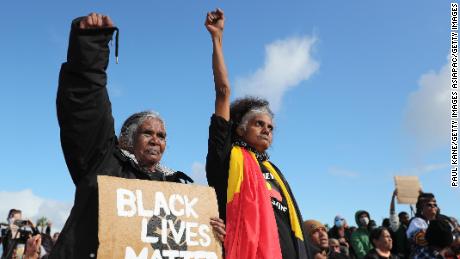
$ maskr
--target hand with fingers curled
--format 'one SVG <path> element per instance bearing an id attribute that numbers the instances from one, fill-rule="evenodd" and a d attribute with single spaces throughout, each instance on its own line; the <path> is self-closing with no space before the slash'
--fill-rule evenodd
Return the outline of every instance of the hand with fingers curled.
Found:
<path id="1" fill-rule="evenodd" d="M 36 235 L 31 237 L 27 240 L 25 253 L 23 258 L 26 259 L 35 259 L 40 257 L 41 238 L 41 235 Z"/>
<path id="2" fill-rule="evenodd" d="M 205 25 L 212 37 L 222 37 L 223 32 L 224 28 L 224 23 L 225 19 L 223 10 L 218 8 L 214 11 L 208 12 L 205 21 Z"/>
<path id="3" fill-rule="evenodd" d="M 210 223 L 213 229 L 215 234 L 217 237 L 219 241 L 224 242 L 226 233 L 225 228 L 225 224 L 223 220 L 219 218 L 215 217 L 213 217 L 210 219 Z"/>
<path id="4" fill-rule="evenodd" d="M 92 12 L 81 20 L 79 25 L 80 29 L 87 29 L 106 28 L 110 28 L 114 27 L 114 25 L 110 17 L 102 14 Z"/>

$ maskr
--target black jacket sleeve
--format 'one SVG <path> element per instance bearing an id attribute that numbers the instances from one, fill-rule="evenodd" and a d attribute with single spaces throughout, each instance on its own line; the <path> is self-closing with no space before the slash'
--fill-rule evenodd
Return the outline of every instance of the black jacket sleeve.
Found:
<path id="1" fill-rule="evenodd" d="M 106 70 L 108 65 L 109 55 L 108 44 L 112 37 L 115 28 L 95 29 L 79 29 L 80 18 L 73 21 L 70 35 L 67 62 L 63 63 L 61 67 L 57 97 L 57 112 L 60 129 L 61 144 L 66 162 L 75 186 L 79 184 L 80 180 L 88 174 L 94 172 L 102 158 L 114 142 L 115 135 L 114 130 L 114 123 L 111 110 L 111 106 L 106 88 L 107 80 Z"/>
<path id="2" fill-rule="evenodd" d="M 227 121 L 223 118 L 213 114 L 211 118 L 211 122 L 209 127 L 208 150 L 206 161 L 206 175 L 208 183 L 211 187 L 215 188 L 218 204 L 220 217 L 225 221 L 226 219 L 226 210 L 227 194 L 228 178 L 229 160 L 232 147 L 231 142 L 231 122 Z"/>

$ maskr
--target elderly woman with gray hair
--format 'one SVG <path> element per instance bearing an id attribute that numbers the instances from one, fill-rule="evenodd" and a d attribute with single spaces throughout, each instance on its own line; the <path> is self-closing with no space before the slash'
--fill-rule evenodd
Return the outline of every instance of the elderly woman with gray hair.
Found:
<path id="1" fill-rule="evenodd" d="M 239 258 L 252 259 L 286 259 L 307 258 L 308 254 L 302 227 L 302 218 L 294 197 L 286 180 L 279 169 L 271 161 L 266 151 L 272 144 L 274 126 L 272 113 L 266 100 L 250 97 L 236 100 L 230 105 L 230 87 L 222 49 L 222 45 L 224 25 L 224 14 L 222 10 L 218 9 L 207 14 L 205 25 L 211 36 L 213 47 L 213 54 L 212 59 L 215 87 L 215 110 L 212 116 L 209 129 L 208 150 L 206 168 L 208 183 L 214 187 L 218 198 L 220 217 L 226 219 L 226 235 L 224 243 L 226 259 L 235 259 Z"/>
<path id="2" fill-rule="evenodd" d="M 107 80 L 106 71 L 109 59 L 109 43 L 116 28 L 109 17 L 100 14 L 92 13 L 86 17 L 78 18 L 72 22 L 67 60 L 61 67 L 57 100 L 57 110 L 61 139 L 61 143 L 66 162 L 76 189 L 74 206 L 49 258 L 95 258 L 98 247 L 98 198 L 97 175 L 106 175 L 124 178 L 176 182 L 193 182 L 185 173 L 169 169 L 160 163 L 166 146 L 166 132 L 165 123 L 158 113 L 149 111 L 135 113 L 124 122 L 119 137 L 115 136 L 111 105 L 106 88 Z M 225 233 L 223 223 L 217 219 L 212 223 L 220 239 Z"/>

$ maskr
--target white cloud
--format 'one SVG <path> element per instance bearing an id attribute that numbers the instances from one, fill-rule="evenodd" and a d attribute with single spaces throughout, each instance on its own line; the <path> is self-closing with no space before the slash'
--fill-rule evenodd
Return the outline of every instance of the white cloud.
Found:
<path id="1" fill-rule="evenodd" d="M 413 168 L 400 170 L 394 173 L 394 175 L 421 175 L 429 173 L 434 171 L 446 169 L 449 167 L 449 164 L 445 163 L 441 163 L 437 164 L 431 164 L 420 166 Z"/>
<path id="2" fill-rule="evenodd" d="M 0 191 L 0 221 L 6 221 L 9 210 L 13 208 L 22 210 L 23 218 L 30 219 L 35 223 L 38 218 L 45 217 L 53 223 L 52 232 L 59 231 L 61 230 L 70 212 L 72 205 L 71 203 L 67 203 L 45 199 L 36 195 L 29 188 L 21 191 L 16 192 Z"/>
<path id="3" fill-rule="evenodd" d="M 206 177 L 205 164 L 198 162 L 194 162 L 192 165 L 192 176 L 191 176 L 194 181 L 195 184 L 204 185 L 208 185 Z"/>
<path id="4" fill-rule="evenodd" d="M 265 51 L 265 62 L 264 66 L 251 75 L 244 77 L 236 78 L 236 95 L 241 97 L 247 95 L 259 96 L 267 99 L 271 104 L 271 108 L 276 111 L 281 107 L 282 97 L 288 89 L 296 87 L 298 84 L 307 79 L 319 69 L 319 63 L 311 57 L 312 50 L 317 38 L 305 36 L 303 37 L 294 37 L 276 41 L 266 46 Z"/>
<path id="5" fill-rule="evenodd" d="M 328 173 L 335 176 L 339 176 L 349 178 L 355 178 L 359 176 L 359 172 L 358 174 L 357 172 L 344 169 L 333 166 L 329 168 Z"/>
<path id="6" fill-rule="evenodd" d="M 405 114 L 405 123 L 404 127 L 411 136 L 415 138 L 417 147 L 421 151 L 427 151 L 441 147 L 448 144 L 448 139 L 450 123 L 450 113 L 449 109 L 450 89 L 449 81 L 450 77 L 448 63 L 438 72 L 432 71 L 422 75 L 419 81 L 419 89 L 411 93 L 408 99 Z"/>

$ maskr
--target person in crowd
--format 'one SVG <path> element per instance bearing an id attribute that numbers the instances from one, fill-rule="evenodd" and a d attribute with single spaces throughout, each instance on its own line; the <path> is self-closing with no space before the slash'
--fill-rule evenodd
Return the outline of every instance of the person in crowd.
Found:
<path id="1" fill-rule="evenodd" d="M 25 244 L 28 238 L 33 235 L 37 235 L 38 232 L 33 223 L 29 220 L 22 220 L 22 211 L 18 209 L 10 209 L 7 217 L 8 227 L 2 240 L 2 259 L 7 259 L 14 258 L 22 256 Z"/>
<path id="2" fill-rule="evenodd" d="M 392 252 L 402 259 L 409 258 L 410 252 L 410 245 L 407 238 L 406 233 L 409 223 L 410 218 L 408 213 L 403 211 L 396 215 L 395 206 L 395 200 L 398 194 L 397 188 L 395 189 L 392 195 L 390 206 L 390 218 L 389 216 L 390 224 L 390 228 L 393 234 L 392 236 L 393 240 L 393 248 Z"/>
<path id="3" fill-rule="evenodd" d="M 306 235 L 307 240 L 311 243 L 312 247 L 311 251 L 310 258 L 327 258 L 328 253 L 329 249 L 329 241 L 327 232 L 325 226 L 320 222 L 316 220 L 308 220 L 304 222 L 304 228 Z"/>
<path id="4" fill-rule="evenodd" d="M 334 219 L 334 224 L 332 228 L 328 231 L 328 235 L 330 239 L 336 239 L 339 241 L 341 250 L 343 254 L 350 255 L 350 244 L 351 232 L 348 226 L 346 219 L 339 215 L 336 215 Z"/>
<path id="5" fill-rule="evenodd" d="M 339 259 L 340 258 L 345 259 L 350 258 L 350 259 L 354 257 L 352 257 L 344 252 L 340 244 L 339 240 L 338 240 L 334 238 L 330 238 L 329 241 L 329 249 L 328 258 L 335 258 Z"/>
<path id="6" fill-rule="evenodd" d="M 374 222 L 376 221 L 371 219 L 368 224 L 368 231 L 370 232 L 378 227 L 376 222 Z"/>
<path id="7" fill-rule="evenodd" d="M 339 240 L 334 238 L 329 238 L 329 250 L 330 252 L 341 253 L 341 246 Z M 329 234 L 328 235 L 329 237 Z"/>
<path id="8" fill-rule="evenodd" d="M 345 259 L 350 258 L 342 253 L 341 254 L 339 241 L 336 239 L 329 239 L 327 231 L 325 226 L 320 222 L 316 220 L 308 220 L 304 222 L 304 228 L 307 241 L 311 244 L 310 254 L 310 258 L 319 259 Z"/>
<path id="9" fill-rule="evenodd" d="M 453 254 L 455 259 L 460 259 L 460 225 L 457 219 L 453 217 L 451 217 L 452 226 L 453 230 L 453 235 L 454 239 L 452 244 L 451 246 L 452 250 L 452 254 Z"/>
<path id="10" fill-rule="evenodd" d="M 416 205 L 416 213 L 414 218 L 410 222 L 406 234 L 408 240 L 411 245 L 411 256 L 417 256 L 421 253 L 423 248 L 427 245 L 425 238 L 425 234 L 428 227 L 430 221 L 437 219 L 440 213 L 436 201 L 435 196 L 431 193 L 427 193 L 421 192 L 417 200 Z"/>
<path id="11" fill-rule="evenodd" d="M 224 14 L 222 10 L 218 9 L 207 14 L 205 25 L 211 36 L 213 46 L 212 63 L 215 87 L 215 111 L 211 118 L 209 130 L 208 151 L 206 163 L 206 172 L 209 185 L 215 188 L 219 206 L 220 217 L 226 219 L 226 237 L 224 246 L 227 259 L 242 258 L 248 259 L 279 258 L 290 259 L 307 258 L 307 247 L 305 243 L 302 228 L 302 217 L 288 183 L 279 169 L 269 159 L 267 152 L 272 143 L 274 126 L 272 112 L 267 101 L 262 99 L 249 97 L 236 100 L 230 105 L 231 88 L 228 77 L 222 48 L 224 24 Z"/>
<path id="12" fill-rule="evenodd" d="M 395 240 L 393 240 L 393 252 L 397 255 L 402 259 L 407 258 L 409 258 L 410 252 L 410 244 L 407 238 L 406 234 L 410 218 L 408 213 L 406 212 L 400 212 L 398 215 L 398 227 L 394 235 Z"/>
<path id="13" fill-rule="evenodd" d="M 3 253 L 1 259 L 20 258 L 27 259 L 42 258 L 49 250 L 52 247 L 47 244 L 51 244 L 51 238 L 45 233 L 41 233 L 30 220 L 23 220 L 21 210 L 15 209 L 11 209 L 8 215 L 7 219 L 9 223 L 7 230 L 5 234 L 6 237 L 2 246 Z"/>
<path id="14" fill-rule="evenodd" d="M 45 233 L 41 233 L 41 253 L 42 257 L 44 255 L 48 255 L 51 251 L 53 248 L 55 244 L 51 236 Z"/>
<path id="15" fill-rule="evenodd" d="M 56 243 L 59 237 L 60 233 L 61 232 L 55 232 L 52 237 L 52 240 L 54 244 Z"/>
<path id="16" fill-rule="evenodd" d="M 450 217 L 450 221 L 452 222 L 454 231 L 453 232 L 458 235 L 460 235 L 460 224 L 456 218 L 452 217 Z"/>
<path id="17" fill-rule="evenodd" d="M 453 257 L 455 259 L 460 259 L 460 238 L 459 236 L 455 236 L 455 238 L 451 246 Z"/>
<path id="18" fill-rule="evenodd" d="M 356 257 L 359 259 L 363 258 L 372 248 L 372 244 L 370 243 L 368 226 L 370 221 L 370 214 L 366 211 L 360 210 L 355 213 L 355 219 L 358 226 L 358 229 L 352 234 L 351 239 L 351 244 L 355 253 Z"/>
<path id="19" fill-rule="evenodd" d="M 9 251 L 14 250 L 16 245 L 19 238 L 19 227 L 13 223 L 17 220 L 21 220 L 22 218 L 22 211 L 17 209 L 10 209 L 10 210 L 7 216 L 8 227 L 2 240 L 2 246 L 3 250 L 2 255 L 5 256 L 9 253 L 14 253 Z"/>
<path id="20" fill-rule="evenodd" d="M 357 229 L 359 229 L 355 226 L 350 226 L 349 229 L 351 234 L 354 234 L 352 233 L 356 232 Z"/>
<path id="21" fill-rule="evenodd" d="M 116 28 L 110 17 L 100 14 L 92 13 L 85 17 L 77 18 L 72 22 L 67 57 L 67 62 L 63 63 L 61 68 L 56 102 L 62 149 L 72 179 L 76 187 L 76 192 L 74 205 L 57 241 L 48 258 L 95 258 L 98 247 L 98 198 L 97 175 L 109 175 L 123 178 L 175 182 L 193 182 L 188 176 L 181 172 L 172 170 L 160 163 L 166 147 L 167 132 L 164 121 L 157 112 L 146 111 L 133 114 L 122 125 L 120 135 L 116 136 L 114 130 L 114 122 L 107 90 L 107 76 L 106 71 L 109 61 L 109 43 Z M 224 230 L 225 226 L 221 220 L 214 219 L 212 224 L 221 226 L 216 231 Z M 223 239 L 224 232 L 219 232 L 218 237 Z M 118 51 L 118 36 L 115 44 Z"/>
<path id="22" fill-rule="evenodd" d="M 364 258 L 367 259 L 398 259 L 398 256 L 391 253 L 392 246 L 393 242 L 389 230 L 385 227 L 379 227 L 371 231 L 369 239 L 370 239 L 374 247 L 374 248 L 369 251 Z"/>
<path id="23" fill-rule="evenodd" d="M 430 222 L 425 232 L 424 239 L 428 245 L 421 247 L 419 253 L 415 254 L 414 259 L 434 259 L 455 258 L 450 249 L 450 245 L 452 244 L 453 240 L 452 230 L 451 227 L 447 221 L 439 219 L 434 219 L 430 221 Z"/>
<path id="24" fill-rule="evenodd" d="M 51 234 L 52 222 L 48 220 L 46 224 L 45 234 L 48 234 L 46 235 L 51 236 Z"/>
<path id="25" fill-rule="evenodd" d="M 382 222 L 381 226 L 384 227 L 390 231 L 390 219 L 388 218 L 384 218 L 382 221 Z"/>
<path id="26" fill-rule="evenodd" d="M 336 239 L 329 239 L 329 251 L 327 257 L 329 259 L 349 259 L 353 258 L 351 256 L 344 253 L 341 249 L 339 241 Z"/>
<path id="27" fill-rule="evenodd" d="M 42 249 L 42 236 L 39 234 L 29 238 L 27 241 L 26 246 L 24 253 L 23 259 L 34 259 L 45 258 Z"/>
<path id="28" fill-rule="evenodd" d="M 389 220 L 390 224 L 389 228 L 394 232 L 396 232 L 400 225 L 400 222 L 396 214 L 395 205 L 395 200 L 398 194 L 398 190 L 396 189 L 395 189 L 392 194 L 391 203 L 390 201 Z"/>
<path id="29" fill-rule="evenodd" d="M 389 232 L 393 241 L 393 248 L 394 250 L 395 234 L 395 233 L 391 227 L 391 223 L 390 218 L 384 218 L 382 221 L 381 227 L 382 227 L 386 228 Z"/>

